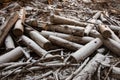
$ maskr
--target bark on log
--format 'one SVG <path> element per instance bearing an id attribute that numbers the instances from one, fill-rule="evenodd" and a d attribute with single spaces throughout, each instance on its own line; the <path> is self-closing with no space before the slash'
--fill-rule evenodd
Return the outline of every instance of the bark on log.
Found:
<path id="1" fill-rule="evenodd" d="M 25 45 L 30 47 L 30 49 L 31 49 L 40 56 L 45 56 L 45 54 L 47 58 L 48 57 L 53 56 L 51 54 L 47 54 L 48 52 L 40 47 L 39 45 L 34 42 L 34 41 L 27 37 L 23 35 L 23 36 L 20 37 L 20 38 Z"/>
<path id="2" fill-rule="evenodd" d="M 16 13 L 12 14 L 9 18 L 1 27 L 0 41 L 0 46 L 1 46 L 5 38 L 10 30 L 13 26 L 17 20 L 18 19 L 18 15 L 19 14 Z"/>
<path id="3" fill-rule="evenodd" d="M 44 37 L 38 32 L 34 30 L 35 31 L 30 31 L 29 34 L 32 39 L 33 40 L 40 46 L 44 49 L 49 50 L 50 49 L 52 45 L 51 42 Z"/>
<path id="4" fill-rule="evenodd" d="M 117 78 L 115 79 L 120 79 L 120 68 L 118 67 L 113 67 L 111 73 L 110 77 Z"/>
<path id="5" fill-rule="evenodd" d="M 103 23 L 107 23 L 108 22 L 106 18 L 104 17 L 103 12 L 100 16 L 100 18 Z"/>
<path id="6" fill-rule="evenodd" d="M 22 49 L 21 47 L 18 47 L 16 48 L 11 51 L 0 56 L 0 63 L 3 63 L 15 61 L 20 58 L 23 54 Z"/>
<path id="7" fill-rule="evenodd" d="M 18 37 L 18 36 L 22 36 L 24 31 L 24 26 L 23 28 L 22 22 L 23 24 L 25 20 L 25 16 L 26 12 L 24 8 L 22 8 L 19 13 L 19 18 L 21 18 L 17 21 L 13 30 L 13 34 Z"/>
<path id="8" fill-rule="evenodd" d="M 52 43 L 65 48 L 72 50 L 77 50 L 81 48 L 82 47 L 84 47 L 82 45 L 68 41 L 64 39 L 54 36 L 50 35 L 52 36 L 48 36 L 50 37 L 48 38 Z"/>
<path id="9" fill-rule="evenodd" d="M 69 25 L 48 25 L 42 28 L 46 29 L 44 30 L 49 30 L 57 32 L 60 32 L 73 35 L 78 36 L 83 36 L 84 34 L 84 28 L 82 27 L 77 27 Z"/>
<path id="10" fill-rule="evenodd" d="M 73 42 L 80 44 L 85 44 L 89 42 L 94 39 L 94 38 L 86 36 L 82 37 L 74 36 L 66 34 L 55 32 L 45 31 L 41 31 L 40 34 L 41 34 L 47 38 L 51 35 L 59 37 L 67 40 Z"/>
<path id="11" fill-rule="evenodd" d="M 11 36 L 9 35 L 8 35 L 5 40 L 5 46 L 7 51 L 11 50 L 15 48 L 14 42 Z"/>
<path id="12" fill-rule="evenodd" d="M 92 57 L 94 58 L 90 61 L 89 62 L 85 67 L 73 80 L 89 80 L 89 79 L 94 73 L 97 69 L 99 65 L 98 61 L 99 62 L 100 62 L 104 61 L 105 57 L 104 55 L 98 53 L 98 54 L 95 55 L 95 57 Z"/>
<path id="13" fill-rule="evenodd" d="M 107 28 L 109 27 L 101 24 L 100 23 L 98 27 L 99 27 L 100 34 L 101 33 L 104 38 L 108 38 L 111 37 L 111 33 L 112 34 L 110 30 Z"/>
<path id="14" fill-rule="evenodd" d="M 55 24 L 61 24 L 74 25 L 84 27 L 89 23 L 83 22 L 82 22 L 74 20 L 60 16 L 56 15 L 51 15 L 50 17 L 50 21 Z"/>
<path id="15" fill-rule="evenodd" d="M 82 61 L 83 60 L 93 53 L 94 51 L 100 47 L 103 43 L 100 38 L 97 38 L 88 43 L 84 46 L 75 52 L 70 55 L 78 62 Z"/>

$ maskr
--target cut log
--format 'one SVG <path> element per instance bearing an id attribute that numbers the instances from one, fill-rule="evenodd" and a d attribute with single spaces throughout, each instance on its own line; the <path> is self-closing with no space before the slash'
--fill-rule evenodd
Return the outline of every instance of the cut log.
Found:
<path id="1" fill-rule="evenodd" d="M 54 36 L 50 35 L 52 36 L 48 36 L 50 37 L 48 38 L 52 43 L 65 48 L 72 50 L 77 50 L 81 48 L 82 47 L 84 47 L 82 45 L 68 41 L 64 39 Z"/>
<path id="2" fill-rule="evenodd" d="M 23 35 L 23 36 L 20 37 L 20 38 L 25 45 L 30 47 L 30 49 L 37 53 L 39 56 L 45 56 L 45 54 L 47 58 L 48 57 L 53 56 L 51 54 L 47 54 L 48 52 L 40 47 L 39 45 L 34 42 L 34 41 L 27 37 Z"/>
<path id="3" fill-rule="evenodd" d="M 94 39 L 94 38 L 86 36 L 82 37 L 74 36 L 66 34 L 55 32 L 45 31 L 41 31 L 40 34 L 41 34 L 47 38 L 51 35 L 59 37 L 67 40 L 73 42 L 80 44 L 85 44 L 89 42 Z"/>
<path id="4" fill-rule="evenodd" d="M 100 63 L 98 63 L 104 61 L 105 57 L 104 55 L 98 53 L 98 54 L 95 55 L 91 61 L 89 61 L 89 62 L 81 72 L 74 78 L 72 79 L 75 80 L 89 80 L 89 79 L 94 73 L 97 69 Z"/>
<path id="5" fill-rule="evenodd" d="M 0 56 L 0 63 L 12 62 L 17 60 L 18 59 L 23 55 L 22 48 L 20 47 L 18 47 L 16 48 L 11 51 Z"/>
<path id="6" fill-rule="evenodd" d="M 101 33 L 104 38 L 108 38 L 111 37 L 111 33 L 112 34 L 110 30 L 107 28 L 109 27 L 101 24 L 100 23 L 98 27 L 99 27 L 100 34 Z"/>
<path id="7" fill-rule="evenodd" d="M 38 32 L 34 30 L 35 31 L 30 31 L 29 34 L 32 39 L 33 40 L 40 46 L 44 49 L 49 50 L 52 45 L 50 41 L 48 40 Z"/>
<path id="8" fill-rule="evenodd" d="M 71 19 L 60 16 L 56 15 L 51 15 L 50 17 L 50 21 L 55 24 L 60 24 L 73 25 L 84 27 L 89 23 L 83 22 L 82 22 Z"/>
<path id="9" fill-rule="evenodd" d="M 113 67 L 111 73 L 110 77 L 117 78 L 115 79 L 120 79 L 120 68 L 118 67 Z"/>
<path id="10" fill-rule="evenodd" d="M 23 30 L 22 20 L 20 18 L 16 23 L 14 29 L 13 30 L 13 34 L 17 37 L 21 37 L 19 36 L 23 35 L 24 29 Z"/>
<path id="11" fill-rule="evenodd" d="M 83 60 L 93 53 L 93 52 L 99 48 L 103 43 L 100 38 L 97 38 L 88 43 L 84 46 L 75 52 L 71 54 L 71 58 L 72 57 L 78 62 L 82 61 Z"/>
<path id="12" fill-rule="evenodd" d="M 104 45 L 112 52 L 115 54 L 119 55 L 120 57 L 120 43 L 114 40 L 109 38 L 107 39 L 102 38 L 102 37 L 98 31 L 94 30 L 95 31 L 91 31 L 91 36 L 94 37 L 98 37 L 102 40 Z"/>
<path id="13" fill-rule="evenodd" d="M 18 15 L 19 14 L 16 13 L 12 14 L 9 18 L 1 27 L 0 41 L 0 46 L 1 46 L 5 38 L 10 30 L 13 26 L 17 20 L 18 19 Z"/>
<path id="14" fill-rule="evenodd" d="M 73 35 L 78 36 L 83 36 L 84 34 L 84 28 L 82 27 L 77 27 L 69 25 L 48 25 L 42 28 L 46 29 L 44 30 L 49 30 L 57 32 L 60 32 Z"/>
<path id="15" fill-rule="evenodd" d="M 26 12 L 24 8 L 22 8 L 19 13 L 19 18 L 21 18 L 17 21 L 13 30 L 13 34 L 18 37 L 23 35 L 24 29 L 24 28 L 22 24 L 22 22 L 23 24 L 25 20 L 25 16 Z"/>
<path id="16" fill-rule="evenodd" d="M 7 51 L 9 51 L 15 48 L 14 42 L 11 36 L 9 35 L 8 35 L 5 40 L 5 46 Z"/>
<path id="17" fill-rule="evenodd" d="M 101 15 L 101 11 L 99 11 L 91 18 L 97 20 L 100 16 Z"/>

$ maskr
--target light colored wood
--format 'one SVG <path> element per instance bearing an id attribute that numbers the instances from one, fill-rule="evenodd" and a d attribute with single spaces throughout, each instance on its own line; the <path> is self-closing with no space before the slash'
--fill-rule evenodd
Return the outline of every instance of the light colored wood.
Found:
<path id="1" fill-rule="evenodd" d="M 32 39 L 33 40 L 40 46 L 44 49 L 47 50 L 49 50 L 52 45 L 50 41 L 48 40 L 38 32 L 34 30 L 32 31 L 30 31 L 29 34 Z"/>
<path id="2" fill-rule="evenodd" d="M 72 50 L 77 50 L 81 48 L 82 47 L 84 47 L 82 45 L 68 41 L 59 37 L 54 36 L 50 35 L 48 39 L 54 44 L 58 45 L 58 46 L 66 48 Z"/>
<path id="3" fill-rule="evenodd" d="M 61 24 L 74 25 L 84 27 L 89 23 L 83 22 L 82 22 L 71 19 L 60 16 L 56 15 L 51 15 L 50 17 L 50 21 L 55 24 Z"/>
<path id="4" fill-rule="evenodd" d="M 11 36 L 9 35 L 8 35 L 5 40 L 5 46 L 7 51 L 11 50 L 15 48 L 14 42 Z"/>
<path id="5" fill-rule="evenodd" d="M 41 34 L 47 38 L 51 35 L 59 37 L 67 40 L 73 42 L 80 44 L 85 44 L 89 42 L 95 38 L 87 36 L 82 37 L 74 36 L 67 34 L 60 33 L 56 32 L 46 31 L 41 31 L 40 34 Z"/>
<path id="6" fill-rule="evenodd" d="M 20 38 L 25 45 L 27 46 L 41 57 L 41 56 L 45 56 L 46 54 L 46 57 L 53 56 L 51 54 L 47 54 L 48 52 L 47 51 L 43 49 L 37 44 L 32 40 L 26 36 L 22 35 L 24 36 L 21 36 Z"/>
<path id="7" fill-rule="evenodd" d="M 94 53 L 94 51 L 98 49 L 103 43 L 100 38 L 97 38 L 88 43 L 84 46 L 75 52 L 70 55 L 78 62 L 82 61 L 83 60 L 89 56 L 93 53 Z"/>
<path id="8" fill-rule="evenodd" d="M 23 55 L 22 48 L 20 47 L 18 47 L 9 52 L 5 53 L 4 54 L 0 56 L 0 63 L 4 63 L 16 61 L 18 59 Z"/>

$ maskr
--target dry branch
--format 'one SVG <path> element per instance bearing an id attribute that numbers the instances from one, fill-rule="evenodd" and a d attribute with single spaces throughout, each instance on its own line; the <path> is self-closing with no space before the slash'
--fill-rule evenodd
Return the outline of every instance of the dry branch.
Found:
<path id="1" fill-rule="evenodd" d="M 100 62 L 104 61 L 105 57 L 104 55 L 97 53 L 99 54 L 96 54 L 93 58 L 85 67 L 73 80 L 88 80 L 94 73 L 98 67 L 99 65 L 98 60 Z"/>

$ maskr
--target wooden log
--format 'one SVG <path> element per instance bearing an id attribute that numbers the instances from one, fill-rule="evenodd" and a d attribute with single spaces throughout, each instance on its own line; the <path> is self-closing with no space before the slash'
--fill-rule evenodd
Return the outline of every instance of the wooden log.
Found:
<path id="1" fill-rule="evenodd" d="M 84 32 L 84 34 L 88 36 L 91 30 L 93 29 L 94 25 L 95 24 L 88 24 L 85 29 Z"/>
<path id="2" fill-rule="evenodd" d="M 29 19 L 31 20 L 26 20 L 25 23 L 33 27 L 38 27 L 38 23 L 36 19 Z"/>
<path id="3" fill-rule="evenodd" d="M 13 30 L 13 34 L 18 37 L 23 35 L 24 31 L 24 27 L 23 27 L 22 23 L 24 23 L 25 17 L 26 12 L 24 8 L 22 8 L 19 13 L 19 18 L 21 18 L 17 21 Z"/>
<path id="4" fill-rule="evenodd" d="M 49 50 L 52 45 L 50 41 L 48 40 L 38 32 L 34 30 L 35 31 L 30 31 L 29 34 L 32 39 L 33 40 L 40 46 L 44 49 L 47 50 Z"/>
<path id="5" fill-rule="evenodd" d="M 74 36 L 66 34 L 56 32 L 46 31 L 41 31 L 40 34 L 41 34 L 47 38 L 51 35 L 59 37 L 67 40 L 73 42 L 80 44 L 85 44 L 89 42 L 94 39 L 94 38 L 86 36 L 82 37 Z"/>
<path id="6" fill-rule="evenodd" d="M 45 54 L 47 58 L 48 57 L 53 56 L 51 54 L 47 54 L 48 52 L 40 47 L 39 45 L 34 42 L 34 41 L 27 37 L 23 35 L 23 36 L 20 37 L 20 38 L 25 45 L 30 47 L 31 51 L 32 50 L 40 56 L 45 56 Z"/>
<path id="7" fill-rule="evenodd" d="M 115 79 L 120 79 L 120 68 L 118 67 L 113 67 L 111 72 L 110 77 L 117 78 Z"/>
<path id="8" fill-rule="evenodd" d="M 108 23 L 107 19 L 104 17 L 103 12 L 100 16 L 101 21 L 104 23 Z"/>
<path id="9" fill-rule="evenodd" d="M 109 25 L 108 25 L 110 29 L 116 33 L 118 33 L 120 31 L 120 27 L 119 26 Z"/>
<path id="10" fill-rule="evenodd" d="M 103 43 L 100 38 L 97 38 L 88 43 L 84 46 L 75 52 L 71 54 L 71 58 L 72 57 L 78 62 L 82 61 L 83 60 L 93 53 L 94 51 L 100 47 Z"/>
<path id="11" fill-rule="evenodd" d="M 101 11 L 99 11 L 91 18 L 97 20 L 100 16 L 101 15 Z"/>
<path id="12" fill-rule="evenodd" d="M 110 30 L 111 34 L 111 38 L 115 40 L 120 43 L 120 40 L 118 36 L 109 28 L 108 29 Z"/>
<path id="13" fill-rule="evenodd" d="M 81 48 L 82 47 L 84 47 L 82 45 L 68 41 L 59 37 L 54 36 L 50 35 L 48 39 L 52 42 L 52 43 L 65 48 L 72 50 L 77 50 Z"/>
<path id="14" fill-rule="evenodd" d="M 98 31 L 94 30 L 95 31 L 91 31 L 91 36 L 94 37 L 99 37 L 103 42 L 104 46 L 106 46 L 110 51 L 119 56 L 120 56 L 120 43 L 114 40 L 109 38 L 107 39 L 102 38 L 102 36 Z"/>
<path id="15" fill-rule="evenodd" d="M 11 36 L 9 35 L 8 35 L 5 40 L 5 46 L 7 51 L 11 50 L 15 48 L 14 42 Z"/>
<path id="16" fill-rule="evenodd" d="M 0 46 L 1 46 L 5 38 L 10 30 L 13 26 L 17 20 L 18 19 L 18 15 L 19 14 L 16 13 L 12 14 L 9 18 L 1 27 L 0 41 Z"/>
<path id="17" fill-rule="evenodd" d="M 71 19 L 60 16 L 56 15 L 51 15 L 50 17 L 50 21 L 55 24 L 61 24 L 74 25 L 84 27 L 89 23 L 83 22 L 82 22 Z"/>
<path id="18" fill-rule="evenodd" d="M 69 25 L 48 25 L 42 28 L 46 29 L 44 30 L 49 30 L 57 32 L 60 32 L 73 35 L 78 36 L 83 36 L 84 34 L 84 28 L 82 27 L 77 27 Z"/>
<path id="19" fill-rule="evenodd" d="M 98 54 L 95 55 L 91 61 L 89 61 L 89 62 L 81 72 L 74 78 L 72 79 L 75 80 L 89 80 L 97 69 L 100 63 L 98 63 L 104 61 L 105 57 L 104 55 L 98 53 Z"/>
<path id="20" fill-rule="evenodd" d="M 18 59 L 23 55 L 22 48 L 20 47 L 18 47 L 16 48 L 11 51 L 0 56 L 0 63 L 4 63 L 16 61 Z"/>
<path id="21" fill-rule="evenodd" d="M 111 37 L 111 33 L 112 34 L 110 30 L 109 30 L 107 26 L 101 24 L 100 23 L 98 27 L 99 27 L 100 34 L 101 33 L 104 38 L 108 38 Z"/>
<path id="22" fill-rule="evenodd" d="M 17 37 L 21 37 L 19 36 L 23 35 L 24 29 L 22 24 L 22 20 L 20 18 L 16 23 L 14 29 L 13 30 L 13 34 Z"/>

